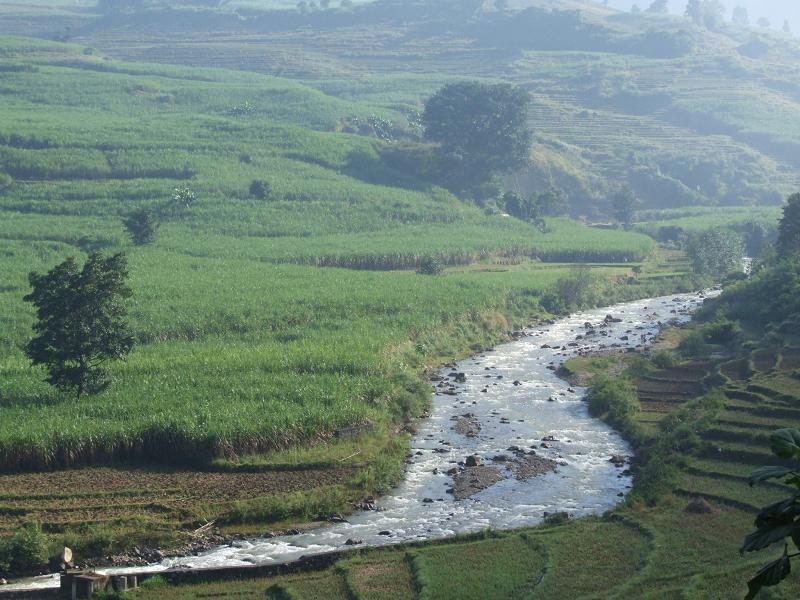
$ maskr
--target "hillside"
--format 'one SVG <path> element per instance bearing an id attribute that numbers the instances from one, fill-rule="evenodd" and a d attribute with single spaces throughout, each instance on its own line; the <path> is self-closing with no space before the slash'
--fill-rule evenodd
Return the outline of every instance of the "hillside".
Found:
<path id="1" fill-rule="evenodd" d="M 726 24 L 716 31 L 702 29 L 681 17 L 620 13 L 587 1 L 511 3 L 520 9 L 504 14 L 481 2 L 429 3 L 383 0 L 349 9 L 318 10 L 302 14 L 294 10 L 269 11 L 270 3 L 227 4 L 218 9 L 182 1 L 133 13 L 99 15 L 90 8 L 46 8 L 16 5 L 0 10 L 0 33 L 66 38 L 118 58 L 206 67 L 222 67 L 300 79 L 332 96 L 365 103 L 373 113 L 393 121 L 397 138 L 416 138 L 415 117 L 423 102 L 444 80 L 468 77 L 500 79 L 524 85 L 534 96 L 531 124 L 536 136 L 532 169 L 515 177 L 514 184 L 529 189 L 554 184 L 570 192 L 576 211 L 594 215 L 617 183 L 628 181 L 649 206 L 777 204 L 800 183 L 796 170 L 800 131 L 794 126 L 800 114 L 800 75 L 797 68 L 798 42 L 778 34 Z"/>
<path id="2" fill-rule="evenodd" d="M 592 228 L 564 218 L 549 220 L 546 233 L 521 220 L 487 213 L 441 189 L 394 171 L 380 162 L 381 141 L 341 130 L 342 123 L 372 110 L 369 104 L 339 99 L 304 84 L 261 74 L 115 61 L 89 54 L 80 46 L 18 38 L 1 38 L 3 117 L 0 127 L 1 186 L 0 193 L 0 300 L 3 327 L 0 333 L 0 564 L 6 536 L 34 521 L 84 559 L 141 544 L 173 545 L 207 520 L 220 519 L 229 531 L 250 534 L 351 509 L 353 504 L 384 491 L 402 476 L 407 438 L 401 433 L 407 419 L 425 412 L 430 396 L 420 377 L 428 367 L 486 347 L 543 312 L 540 302 L 558 280 L 570 277 L 575 262 L 592 262 L 597 279 L 588 301 L 649 295 L 683 285 L 686 264 L 679 257 L 656 254 L 653 240 L 642 234 Z M 130 267 L 130 324 L 137 345 L 127 360 L 111 366 L 112 387 L 96 395 L 80 397 L 49 387 L 23 354 L 34 319 L 33 307 L 24 302 L 30 270 L 43 272 L 69 256 L 80 260 L 95 251 L 126 253 Z M 153 244 L 134 247 L 121 222 L 134 209 L 149 209 L 161 224 Z M 440 260 L 447 272 L 439 277 L 415 273 L 427 256 Z M 195 200 L 175 202 L 188 189 Z M 631 286 L 608 286 L 623 279 Z"/>

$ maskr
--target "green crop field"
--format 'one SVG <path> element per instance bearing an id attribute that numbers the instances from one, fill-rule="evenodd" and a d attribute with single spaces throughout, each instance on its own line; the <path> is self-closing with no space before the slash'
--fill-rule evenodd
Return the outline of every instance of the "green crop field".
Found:
<path id="1" fill-rule="evenodd" d="M 380 0 L 351 8 L 303 10 L 284 0 L 146 3 L 149 9 L 102 13 L 94 1 L 24 0 L 0 5 L 0 566 L 7 541 L 26 524 L 41 523 L 51 551 L 68 544 L 82 560 L 146 546 L 194 551 L 192 531 L 212 520 L 224 535 L 262 536 L 349 509 L 401 481 L 408 443 L 408 420 L 426 413 L 431 392 L 422 375 L 445 362 L 484 350 L 545 312 L 557 283 L 587 264 L 595 275 L 587 305 L 685 291 L 696 285 L 685 253 L 655 244 L 664 226 L 690 234 L 713 227 L 752 227 L 774 234 L 782 199 L 796 188 L 800 81 L 796 74 L 797 42 L 764 35 L 761 55 L 752 56 L 748 35 L 726 27 L 712 33 L 678 18 L 614 14 L 594 3 L 536 0 L 510 3 L 527 11 L 507 14 L 459 0 L 418 4 Z M 756 506 L 779 498 L 781 488 L 747 488 L 747 469 L 769 459 L 766 435 L 771 425 L 797 422 L 796 354 L 784 349 L 726 360 L 725 408 L 703 434 L 701 451 L 681 456 L 679 479 L 654 502 L 632 501 L 605 516 L 516 532 L 491 532 L 435 544 L 357 551 L 325 571 L 238 582 L 144 588 L 138 597 L 403 598 L 728 598 L 738 595 L 762 558 L 734 558 Z M 491 185 L 525 194 L 555 187 L 567 192 L 573 217 L 548 218 L 544 230 L 502 213 L 491 201 L 465 199 L 421 177 L 401 159 L 422 142 L 419 110 L 442 84 L 466 78 L 517 83 L 532 94 L 529 122 L 535 136 L 528 167 Z M 78 397 L 49 387 L 23 353 L 34 323 L 27 275 L 94 252 L 126 253 L 130 270 L 129 320 L 136 344 L 127 360 L 110 365 L 111 387 L 96 395 Z M 636 429 L 654 445 L 677 399 L 649 386 Z M 618 186 L 629 185 L 644 202 L 631 231 L 605 225 Z M 154 244 L 133 246 L 122 220 L 137 209 L 149 209 L 160 224 Z M 701 515 L 685 511 L 693 497 L 706 498 L 713 510 Z M 435 277 L 416 272 L 431 258 L 445 268 Z M 796 597 L 797 576 L 769 598 Z M 177 203 L 187 189 L 195 201 Z"/>
<path id="2" fill-rule="evenodd" d="M 643 234 L 591 228 L 565 218 L 549 220 L 547 233 L 508 216 L 490 215 L 444 190 L 394 171 L 382 162 L 378 140 L 341 131 L 344 120 L 371 112 L 369 104 L 340 99 L 295 82 L 258 74 L 119 62 L 84 53 L 82 47 L 18 38 L 2 38 L 4 118 L 0 124 L 0 257 L 0 466 L 3 470 L 2 531 L 36 520 L 86 556 L 147 540 L 168 540 L 175 530 L 216 518 L 230 529 L 246 531 L 348 509 L 352 502 L 384 490 L 402 476 L 405 437 L 396 435 L 405 420 L 426 410 L 429 389 L 417 378 L 429 367 L 487 346 L 541 311 L 537 299 L 577 263 L 593 263 L 601 281 L 631 276 L 634 265 L 643 267 L 638 285 L 608 287 L 608 298 L 636 297 L 676 288 L 686 269 L 655 253 L 654 241 Z M 127 361 L 112 365 L 113 386 L 99 395 L 77 398 L 50 388 L 22 352 L 33 325 L 33 307 L 23 302 L 29 271 L 43 272 L 68 256 L 81 258 L 94 251 L 127 253 L 133 297 L 128 306 L 136 346 Z M 138 248 L 129 241 L 121 218 L 137 208 L 149 208 L 161 223 L 155 244 Z M 415 273 L 425 256 L 437 256 L 449 270 L 436 278 Z M 174 205 L 173 193 L 189 187 L 198 198 L 190 207 Z M 252 181 L 265 181 L 268 193 L 261 200 L 250 195 Z M 354 440 L 335 436 L 354 427 L 367 432 Z M 257 470 L 245 486 L 241 466 Z M 336 462 L 357 453 L 345 466 Z"/>

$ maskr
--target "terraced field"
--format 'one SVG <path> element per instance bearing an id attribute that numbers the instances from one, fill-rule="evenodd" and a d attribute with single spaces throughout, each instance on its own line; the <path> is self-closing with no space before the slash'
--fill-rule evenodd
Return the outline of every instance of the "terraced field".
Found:
<path id="1" fill-rule="evenodd" d="M 373 112 L 394 121 L 402 137 L 419 137 L 411 122 L 424 101 L 445 81 L 466 76 L 510 81 L 527 87 L 535 99 L 530 122 L 536 134 L 532 168 L 514 181 L 530 190 L 554 183 L 569 191 L 575 203 L 588 213 L 616 182 L 628 181 L 651 206 L 777 204 L 800 185 L 795 166 L 800 133 L 793 125 L 800 113 L 795 41 L 758 34 L 762 48 L 756 56 L 748 50 L 754 32 L 729 27 L 713 32 L 693 29 L 685 19 L 617 13 L 591 4 L 528 0 L 516 3 L 529 11 L 507 15 L 478 11 L 469 3 L 403 5 L 387 1 L 350 11 L 264 12 L 265 3 L 234 15 L 234 3 L 216 12 L 178 9 L 171 13 L 145 12 L 127 20 L 61 5 L 52 10 L 19 6 L 0 12 L 0 32 L 13 35 L 62 36 L 121 59 L 254 72 L 302 80 L 330 95 L 364 104 Z M 652 48 L 646 43 L 655 36 L 666 46 Z M 577 20 L 570 8 L 581 11 Z"/>
<path id="2" fill-rule="evenodd" d="M 769 552 L 739 557 L 738 549 L 760 507 L 785 498 L 790 490 L 776 481 L 750 488 L 746 478 L 755 467 L 778 462 L 769 452 L 768 435 L 777 428 L 800 424 L 800 388 L 792 367 L 797 348 L 789 347 L 773 351 L 755 350 L 745 362 L 748 374 L 738 364 L 724 385 L 724 407 L 702 431 L 699 452 L 686 452 L 674 490 L 652 506 L 630 501 L 605 516 L 511 533 L 486 533 L 483 539 L 469 538 L 433 544 L 357 552 L 334 562 L 330 570 L 199 586 L 176 585 L 145 593 L 144 597 L 187 598 L 201 594 L 230 597 L 315 598 L 371 599 L 396 598 L 458 598 L 583 599 L 726 599 L 744 596 L 745 583 L 769 557 Z M 717 383 L 719 362 L 697 361 L 651 372 L 636 381 L 643 409 L 636 418 L 654 435 L 660 422 Z M 765 598 L 790 600 L 800 592 L 800 577 L 794 575 L 780 587 L 771 589 Z M 631 361 L 630 356 L 577 359 L 575 369 L 609 370 L 615 360 Z M 731 372 L 731 363 L 722 361 L 722 372 Z M 595 555 L 603 560 L 584 560 Z M 772 356 L 770 364 L 763 357 Z"/>

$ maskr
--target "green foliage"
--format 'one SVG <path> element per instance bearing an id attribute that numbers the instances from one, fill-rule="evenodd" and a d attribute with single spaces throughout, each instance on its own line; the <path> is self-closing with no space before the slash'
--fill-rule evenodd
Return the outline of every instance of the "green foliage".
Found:
<path id="1" fill-rule="evenodd" d="M 706 319 L 724 318 L 738 322 L 749 327 L 764 328 L 771 323 L 776 328 L 788 327 L 791 331 L 796 315 L 800 314 L 800 260 L 796 258 L 781 261 L 776 264 L 762 268 L 748 281 L 744 281 L 729 287 L 715 303 L 701 314 Z"/>
<path id="2" fill-rule="evenodd" d="M 427 255 L 422 258 L 418 272 L 425 275 L 438 275 L 442 273 L 444 269 L 444 267 L 440 259 L 433 255 Z"/>
<path id="3" fill-rule="evenodd" d="M 274 199 L 272 189 L 268 181 L 260 180 L 253 180 L 250 185 L 249 190 L 249 194 L 254 198 L 260 200 Z"/>
<path id="4" fill-rule="evenodd" d="M 715 28 L 722 22 L 725 12 L 725 8 L 719 0 L 688 0 L 685 14 L 693 20 L 696 24 L 711 28 Z"/>
<path id="5" fill-rule="evenodd" d="M 665 369 L 677 365 L 677 357 L 671 352 L 666 350 L 662 350 L 655 353 L 651 358 L 652 361 L 655 366 L 660 369 Z"/>
<path id="6" fill-rule="evenodd" d="M 0 540 L 0 570 L 8 569 L 16 573 L 24 573 L 41 568 L 47 564 L 49 557 L 47 539 L 38 523 L 29 523 L 21 526 L 10 538 Z"/>
<path id="7" fill-rule="evenodd" d="M 693 358 L 705 356 L 708 346 L 703 332 L 698 330 L 691 330 L 689 334 L 682 339 L 678 347 L 678 351 L 680 355 L 686 358 Z"/>
<path id="8" fill-rule="evenodd" d="M 503 197 L 503 203 L 507 214 L 532 224 L 544 233 L 548 229 L 543 218 L 543 212 L 536 196 L 522 197 L 515 193 L 511 192 L 507 192 Z"/>
<path id="9" fill-rule="evenodd" d="M 789 258 L 796 255 L 800 252 L 800 193 L 793 195 L 787 200 L 779 226 L 779 233 L 776 248 L 778 255 L 782 258 Z"/>
<path id="10" fill-rule="evenodd" d="M 594 379 L 587 395 L 589 412 L 594 416 L 602 417 L 610 424 L 622 432 L 634 444 L 641 442 L 641 433 L 635 419 L 636 414 L 640 411 L 641 407 L 635 387 L 629 380 L 622 378 L 610 378 L 603 375 Z"/>
<path id="11" fill-rule="evenodd" d="M 476 82 L 461 82 L 446 85 L 426 103 L 423 119 L 427 139 L 439 144 L 454 183 L 462 178 L 472 185 L 488 180 L 492 174 L 515 170 L 526 163 L 531 145 L 531 133 L 527 125 L 528 93 L 520 88 L 505 84 L 492 85 Z"/>
<path id="12" fill-rule="evenodd" d="M 791 571 L 791 559 L 800 556 L 800 471 L 796 465 L 800 465 L 800 429 L 782 429 L 773 433 L 770 438 L 772 451 L 777 457 L 794 463 L 794 467 L 763 467 L 753 472 L 750 477 L 751 485 L 771 479 L 782 479 L 785 485 L 796 488 L 798 491 L 786 499 L 762 508 L 755 521 L 756 530 L 746 536 L 741 549 L 742 553 L 760 551 L 777 544 L 784 544 L 784 552 L 780 557 L 764 566 L 748 583 L 749 591 L 746 600 L 753 600 L 762 588 L 777 585 L 787 578 Z M 790 540 L 798 552 L 789 555 L 789 546 Z"/>
<path id="13" fill-rule="evenodd" d="M 76 390 L 79 396 L 85 393 L 96 393 L 109 385 L 103 365 L 109 360 L 125 358 L 132 346 L 133 340 L 125 320 L 127 313 L 123 301 L 133 295 L 126 282 L 128 276 L 127 261 L 121 253 L 106 258 L 95 252 L 90 255 L 81 270 L 73 259 L 68 259 L 55 267 L 45 275 L 31 273 L 28 278 L 33 291 L 23 299 L 36 307 L 38 321 L 34 326 L 36 337 L 28 344 L 26 352 L 33 364 L 46 366 L 49 374 L 48 382 L 60 388 Z"/>
<path id="14" fill-rule="evenodd" d="M 632 225 L 635 219 L 637 209 L 642 203 L 637 197 L 633 189 L 629 187 L 624 187 L 613 196 L 612 201 L 613 215 L 617 222 L 628 228 Z"/>
<path id="15" fill-rule="evenodd" d="M 192 208 L 197 199 L 196 193 L 191 189 L 187 187 L 183 187 L 174 189 L 169 206 L 169 209 L 172 214 L 181 214 Z"/>
<path id="16" fill-rule="evenodd" d="M 731 272 L 742 269 L 742 260 L 744 256 L 744 247 L 741 237 L 732 231 L 721 229 L 712 229 L 695 236 L 688 245 L 687 251 L 692 261 L 695 272 L 702 275 L 707 275 L 721 278 Z"/>
<path id="17" fill-rule="evenodd" d="M 738 341 L 742 334 L 741 326 L 737 322 L 726 319 L 719 319 L 711 323 L 704 325 L 702 329 L 702 333 L 705 341 L 711 344 L 732 344 Z"/>
<path id="18" fill-rule="evenodd" d="M 597 286 L 598 280 L 588 267 L 576 267 L 570 270 L 569 276 L 558 279 L 552 289 L 543 295 L 541 303 L 546 310 L 556 314 L 573 311 L 592 304 L 592 300 L 597 297 Z"/>
<path id="19" fill-rule="evenodd" d="M 159 225 L 152 212 L 146 209 L 140 209 L 131 213 L 123 219 L 123 223 L 134 244 L 137 245 L 146 245 L 154 242 Z"/>
<path id="20" fill-rule="evenodd" d="M 167 586 L 167 581 L 163 576 L 159 575 L 155 575 L 146 579 L 141 583 L 141 587 L 145 590 L 149 591 L 162 589 Z"/>

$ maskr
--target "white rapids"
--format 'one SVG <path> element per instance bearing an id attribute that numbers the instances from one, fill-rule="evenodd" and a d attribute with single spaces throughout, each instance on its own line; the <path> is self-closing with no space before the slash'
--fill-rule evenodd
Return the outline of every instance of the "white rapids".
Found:
<path id="1" fill-rule="evenodd" d="M 435 394 L 430 417 L 420 422 L 411 443 L 411 453 L 404 482 L 389 495 L 377 501 L 378 510 L 355 513 L 345 522 L 295 535 L 237 542 L 196 556 L 177 558 L 139 569 L 116 569 L 125 572 L 159 571 L 177 567 L 194 569 L 285 562 L 302 556 L 344 549 L 347 539 L 356 538 L 369 546 L 445 537 L 488 528 L 511 529 L 539 524 L 546 512 L 566 512 L 575 517 L 602 513 L 614 507 L 632 484 L 631 477 L 608 461 L 614 455 L 630 456 L 631 448 L 616 432 L 602 422 L 589 416 L 583 398 L 586 389 L 570 388 L 553 370 L 579 352 L 640 347 L 650 341 L 665 325 L 687 323 L 708 294 L 693 294 L 642 300 L 578 313 L 549 325 L 528 329 L 525 336 L 444 370 L 439 374 L 456 388 L 457 395 Z M 500 467 L 506 478 L 469 498 L 457 501 L 447 492 L 454 480 L 445 473 L 469 455 L 477 454 L 487 461 L 513 447 L 536 450 L 537 455 L 561 461 L 557 471 L 520 481 Z M 482 425 L 476 437 L 463 436 L 452 430 L 456 418 L 470 412 Z M 58 575 L 19 583 L 14 589 L 58 586 Z M 453 371 L 466 374 L 464 383 L 455 383 L 446 377 Z M 586 338 L 586 323 L 591 323 L 597 333 Z M 604 324 L 606 314 L 621 321 Z M 543 438 L 556 439 L 542 448 Z"/>

